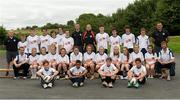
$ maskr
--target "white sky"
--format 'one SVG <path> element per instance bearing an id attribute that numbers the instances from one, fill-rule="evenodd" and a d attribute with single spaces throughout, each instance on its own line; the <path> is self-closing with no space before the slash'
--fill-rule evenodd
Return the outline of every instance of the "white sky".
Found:
<path id="1" fill-rule="evenodd" d="M 129 3 L 133 3 L 134 0 L 0 0 L 0 25 L 2 25 L 6 28 L 9 29 L 13 29 L 28 26 L 36 25 L 40 26 L 44 25 L 49 22 L 52 23 L 66 24 L 67 21 L 71 20 L 75 20 L 80 14 L 87 13 L 92 13 L 96 14 L 101 13 L 105 15 L 110 15 L 115 12 L 116 12 L 118 8 L 126 8 Z"/>

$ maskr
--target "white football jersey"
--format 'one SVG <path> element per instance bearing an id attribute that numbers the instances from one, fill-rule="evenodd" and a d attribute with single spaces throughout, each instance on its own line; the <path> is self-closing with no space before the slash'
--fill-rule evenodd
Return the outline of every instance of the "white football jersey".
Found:
<path id="1" fill-rule="evenodd" d="M 108 47 L 109 36 L 108 33 L 104 33 L 102 34 L 103 33 L 100 33 L 96 34 L 96 35 L 97 49 L 98 51 L 101 46 L 105 48 L 103 49 L 107 49 Z"/>
<path id="2" fill-rule="evenodd" d="M 32 49 L 32 48 L 36 48 L 38 54 L 39 52 L 39 47 L 40 41 L 39 36 L 35 35 L 36 36 L 29 36 L 27 37 L 28 49 L 29 53 L 31 53 Z"/>
<path id="3" fill-rule="evenodd" d="M 24 52 L 26 53 L 30 53 L 28 51 L 27 45 L 28 45 L 27 41 L 21 42 L 23 41 L 19 41 L 18 44 L 18 50 L 21 46 L 22 47 L 24 48 Z"/>
<path id="4" fill-rule="evenodd" d="M 45 35 L 41 35 L 40 38 L 40 45 L 41 49 L 43 47 L 47 48 L 45 49 L 48 50 L 48 46 L 50 45 L 50 38 L 52 38 L 48 35 L 44 36 Z"/>
<path id="5" fill-rule="evenodd" d="M 126 35 L 128 34 L 123 34 L 122 36 L 122 40 L 123 46 L 129 48 L 133 48 L 133 44 L 135 43 L 135 38 L 134 34 L 130 33 L 131 34 Z"/>
<path id="6" fill-rule="evenodd" d="M 141 51 L 142 48 L 145 48 L 147 50 L 148 45 L 150 44 L 149 38 L 146 34 L 145 36 L 139 35 L 137 38 L 136 42 L 139 46 Z"/>
<path id="7" fill-rule="evenodd" d="M 113 51 L 115 46 L 118 46 L 120 49 L 121 41 L 121 37 L 119 36 L 113 37 L 115 36 L 111 36 L 109 39 L 109 43 L 111 47 L 110 52 L 111 54 Z"/>
<path id="8" fill-rule="evenodd" d="M 65 48 L 67 53 L 68 53 L 73 49 L 74 43 L 74 39 L 71 37 L 65 38 L 67 37 L 63 38 L 62 42 L 63 40 L 62 44 L 64 48 Z"/>

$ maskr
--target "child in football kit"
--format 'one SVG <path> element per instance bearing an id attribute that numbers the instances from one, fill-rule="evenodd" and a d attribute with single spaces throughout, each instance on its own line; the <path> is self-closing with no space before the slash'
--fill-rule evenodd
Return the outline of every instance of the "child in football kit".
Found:
<path id="1" fill-rule="evenodd" d="M 122 35 L 122 43 L 123 47 L 127 47 L 129 51 L 129 53 L 133 52 L 133 46 L 135 43 L 135 38 L 134 34 L 132 34 L 129 26 L 125 26 L 125 34 Z"/>
<path id="2" fill-rule="evenodd" d="M 83 59 L 82 54 L 83 53 L 79 52 L 79 48 L 76 46 L 75 46 L 72 53 L 70 55 L 70 61 L 69 68 L 73 67 L 75 65 L 76 61 L 76 60 L 80 60 L 82 62 Z"/>
<path id="3" fill-rule="evenodd" d="M 50 47 L 50 51 L 48 55 L 48 60 L 52 68 L 56 69 L 55 70 L 59 69 L 57 68 L 59 63 L 58 60 L 59 58 L 58 57 L 59 53 L 56 53 L 56 49 L 57 49 L 55 45 L 51 45 Z"/>
<path id="4" fill-rule="evenodd" d="M 43 67 L 37 72 L 37 74 L 41 79 L 41 85 L 44 89 L 48 88 L 52 88 L 54 84 L 55 78 L 58 73 L 55 69 L 51 68 L 49 62 L 46 60 L 42 62 Z"/>
<path id="5" fill-rule="evenodd" d="M 83 56 L 84 67 L 88 70 L 89 70 L 89 72 L 91 76 L 89 77 L 91 77 L 90 80 L 93 80 L 94 79 L 95 65 L 95 58 L 96 54 L 94 53 L 92 48 L 94 47 L 92 45 L 88 45 L 86 48 L 86 51 Z M 88 75 L 87 76 L 88 78 Z"/>
<path id="6" fill-rule="evenodd" d="M 59 38 L 55 35 L 57 34 L 56 31 L 51 31 L 51 35 L 50 33 L 51 37 L 49 40 L 50 44 L 49 42 L 50 47 L 51 45 L 55 45 L 56 47 L 56 53 L 60 52 L 59 51 L 60 46 L 61 44 Z M 48 52 L 50 50 L 49 48 Z"/>
<path id="7" fill-rule="evenodd" d="M 138 57 L 135 61 L 136 65 L 135 63 L 135 66 L 134 66 L 129 70 L 128 75 L 128 88 L 132 87 L 139 88 L 139 86 L 145 84 L 146 80 L 145 76 L 146 78 L 146 70 L 145 66 L 142 65 L 140 57 L 139 59 Z"/>
<path id="8" fill-rule="evenodd" d="M 156 54 L 153 50 L 153 46 L 151 45 L 149 45 L 147 49 L 149 50 L 147 51 L 149 52 L 145 53 L 145 60 L 146 64 L 147 74 L 148 78 L 153 78 L 153 76 L 155 75 L 155 71 L 154 67 L 155 69 L 155 64 L 157 59 L 157 55 Z"/>
<path id="9" fill-rule="evenodd" d="M 40 48 L 45 47 L 47 51 L 49 51 L 50 41 L 51 37 L 48 33 L 48 30 L 46 29 L 42 29 L 42 35 L 39 36 L 40 40 Z"/>
<path id="10" fill-rule="evenodd" d="M 108 33 L 104 32 L 104 26 L 101 25 L 99 28 L 100 33 L 97 33 L 96 36 L 97 49 L 98 51 L 101 46 L 104 48 L 104 51 L 107 55 L 108 52 L 107 51 L 108 47 L 109 37 Z"/>
<path id="11" fill-rule="evenodd" d="M 86 68 L 82 67 L 81 65 L 81 61 L 80 60 L 76 60 L 76 62 L 75 66 L 69 69 L 68 72 L 69 78 L 73 84 L 72 85 L 73 87 L 77 87 L 82 86 L 84 85 L 85 75 L 87 72 Z"/>
<path id="12" fill-rule="evenodd" d="M 47 54 L 45 46 L 44 48 L 43 46 L 40 50 L 39 61 L 38 59 L 39 66 L 38 70 L 39 69 L 42 67 L 42 63 L 43 61 L 48 59 L 48 55 Z"/>
<path id="13" fill-rule="evenodd" d="M 146 35 L 146 29 L 145 28 L 141 28 L 140 30 L 140 34 L 137 38 L 136 40 L 136 44 L 138 44 L 140 48 L 140 50 L 143 54 L 145 56 L 146 51 L 147 53 L 147 48 L 149 44 L 150 46 L 149 36 Z"/>
<path id="14" fill-rule="evenodd" d="M 132 62 L 130 55 L 130 54 L 127 47 L 124 47 L 123 49 L 123 53 L 121 55 L 121 64 L 122 62 L 120 73 L 121 71 L 120 75 L 121 73 L 120 78 L 123 79 L 127 79 L 127 75 L 126 75 L 129 70 L 129 69 L 131 66 L 131 60 Z"/>
<path id="15" fill-rule="evenodd" d="M 102 65 L 98 71 L 99 75 L 100 74 L 102 82 L 102 85 L 105 87 L 113 88 L 113 83 L 114 83 L 116 79 L 116 75 L 118 71 L 118 70 L 114 65 L 113 63 L 112 65 L 112 60 L 109 56 L 106 60 L 106 63 Z"/>
<path id="16" fill-rule="evenodd" d="M 27 46 L 26 35 L 24 34 L 20 34 L 20 41 L 18 43 L 18 50 L 21 46 L 22 47 L 26 50 L 24 51 L 25 53 L 26 54 L 29 56 L 29 54 Z"/>
<path id="17" fill-rule="evenodd" d="M 37 79 L 36 74 L 37 71 L 39 66 L 38 59 L 39 61 L 39 55 L 37 55 L 37 51 L 36 48 L 32 48 L 31 55 L 29 57 L 29 62 L 31 74 L 31 79 Z"/>
<path id="18" fill-rule="evenodd" d="M 58 58 L 59 62 L 58 60 L 59 64 L 58 67 L 58 71 L 60 74 L 61 75 L 65 75 L 65 78 L 68 79 L 67 71 L 69 66 L 69 61 L 70 63 L 68 55 L 66 53 L 66 49 L 65 48 L 61 48 L 59 58 L 58 56 L 59 60 Z M 57 78 L 58 79 L 61 77 L 58 75 Z"/>

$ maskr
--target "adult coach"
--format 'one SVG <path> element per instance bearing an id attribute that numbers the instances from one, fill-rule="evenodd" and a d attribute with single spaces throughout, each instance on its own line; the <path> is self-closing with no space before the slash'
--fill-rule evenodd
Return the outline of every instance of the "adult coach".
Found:
<path id="1" fill-rule="evenodd" d="M 83 47 L 82 38 L 82 34 L 83 34 L 81 30 L 80 32 L 80 25 L 79 24 L 75 24 L 75 30 L 72 34 L 72 38 L 74 39 L 74 46 L 77 46 L 78 47 L 80 52 L 83 53 Z"/>
<path id="2" fill-rule="evenodd" d="M 159 21 L 156 25 L 156 30 L 153 32 L 152 37 L 154 40 L 155 50 L 157 54 L 158 54 L 158 53 L 161 49 L 161 42 L 164 41 L 168 42 L 168 38 L 169 34 L 167 30 L 164 29 L 162 23 L 160 22 Z"/>
<path id="3" fill-rule="evenodd" d="M 18 53 L 18 45 L 19 39 L 14 36 L 14 31 L 12 30 L 11 29 L 8 33 L 8 35 L 4 42 L 4 45 L 6 49 L 6 53 L 7 65 L 8 70 L 11 65 L 11 63 L 14 59 Z M 6 76 L 8 76 L 9 72 L 6 72 Z"/>

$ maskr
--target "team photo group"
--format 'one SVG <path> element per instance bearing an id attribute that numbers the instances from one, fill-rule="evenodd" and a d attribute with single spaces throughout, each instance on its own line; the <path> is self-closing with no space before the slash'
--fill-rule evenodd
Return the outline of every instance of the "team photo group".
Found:
<path id="1" fill-rule="evenodd" d="M 163 24 L 159 21 L 155 26 L 154 32 L 149 37 L 147 34 L 148 29 L 140 28 L 138 36 L 134 35 L 130 26 L 125 25 L 123 35 L 118 35 L 120 34 L 116 28 L 112 28 L 109 34 L 105 32 L 105 28 L 103 25 L 99 25 L 99 32 L 97 33 L 93 32 L 93 27 L 89 24 L 86 25 L 85 30 L 80 30 L 80 25 L 75 23 L 74 28 L 74 32 L 71 33 L 70 30 L 64 29 L 62 27 L 53 30 L 43 29 L 41 35 L 37 34 L 35 29 L 30 29 L 28 35 L 22 34 L 20 32 L 19 38 L 15 37 L 14 31 L 12 30 L 8 31 L 7 37 L 4 42 L 6 50 L 7 63 L 8 68 L 13 68 L 14 72 L 14 78 L 15 80 L 28 78 L 36 80 L 40 80 L 40 83 L 43 88 L 52 88 L 57 80 L 62 79 L 69 79 L 72 83 L 72 87 L 79 87 L 84 86 L 84 82 L 88 79 L 91 80 L 98 79 L 102 81 L 102 86 L 112 88 L 116 80 L 127 80 L 127 87 L 129 88 L 133 87 L 138 88 L 145 84 L 147 81 L 151 81 L 153 78 L 157 78 L 162 79 L 169 81 L 174 79 L 175 73 L 175 58 L 172 50 L 168 46 L 168 41 L 172 41 L 168 39 L 169 33 L 163 28 Z M 91 84 L 89 80 L 85 85 Z M 8 72 L 5 74 L 8 76 Z"/>

